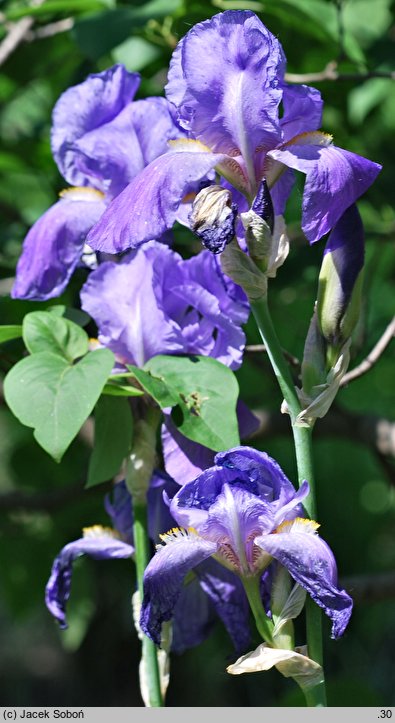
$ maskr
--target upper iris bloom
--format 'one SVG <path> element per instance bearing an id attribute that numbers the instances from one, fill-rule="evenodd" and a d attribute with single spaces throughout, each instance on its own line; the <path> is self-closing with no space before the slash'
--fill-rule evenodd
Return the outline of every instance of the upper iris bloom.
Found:
<path id="1" fill-rule="evenodd" d="M 181 527 L 160 536 L 164 544 L 159 546 L 145 573 L 141 627 L 156 643 L 160 645 L 162 623 L 172 617 L 183 586 L 183 581 L 188 572 L 212 556 L 240 578 L 260 577 L 275 560 L 286 568 L 297 583 L 306 590 L 332 621 L 332 637 L 336 638 L 342 634 L 351 615 L 352 601 L 346 592 L 338 588 L 336 564 L 330 548 L 316 533 L 317 523 L 302 517 L 301 501 L 309 493 L 306 481 L 297 493 L 276 462 L 266 454 L 247 447 L 240 447 L 215 455 L 215 466 L 205 471 L 195 480 L 183 486 L 174 497 L 169 508 L 172 515 Z"/>
<path id="2" fill-rule="evenodd" d="M 333 145 L 331 136 L 319 131 L 323 103 L 318 91 L 305 85 L 291 86 L 284 82 L 285 58 L 281 45 L 251 11 L 226 11 L 193 27 L 178 45 L 172 57 L 166 90 L 167 99 L 176 106 L 178 122 L 189 134 L 189 138 L 174 142 L 169 152 L 154 161 L 116 199 L 89 234 L 89 242 L 93 248 L 113 253 L 158 237 L 173 225 L 181 203 L 190 186 L 213 168 L 251 204 L 258 191 L 261 181 L 265 179 L 272 195 L 276 215 L 282 214 L 293 183 L 293 168 L 306 174 L 303 202 L 302 228 L 310 242 L 316 241 L 332 228 L 345 210 L 372 184 L 380 169 L 379 165 Z"/>
<path id="3" fill-rule="evenodd" d="M 61 192 L 61 198 L 35 224 L 27 235 L 16 271 L 16 279 L 12 292 L 13 298 L 46 300 L 62 293 L 81 258 L 88 231 L 100 218 L 108 205 L 147 164 L 167 150 L 167 140 L 184 135 L 175 122 L 174 108 L 163 97 L 132 101 L 141 81 L 138 73 L 130 73 L 121 65 L 116 65 L 102 73 L 90 75 L 84 82 L 67 90 L 60 98 L 54 107 L 51 139 L 52 153 L 61 174 L 73 187 Z"/>
<path id="4" fill-rule="evenodd" d="M 193 575 L 184 587 L 174 613 L 174 623 L 172 633 L 172 650 L 179 653 L 187 648 L 200 644 L 211 631 L 218 615 L 222 619 L 237 650 L 241 651 L 249 643 L 248 609 L 240 582 L 215 562 L 211 561 Z M 132 531 L 133 521 L 132 514 L 131 497 L 123 482 L 115 485 L 112 497 L 107 496 L 105 506 L 114 528 L 108 528 L 97 525 L 84 529 L 83 537 L 66 545 L 55 559 L 46 589 L 46 605 L 61 627 L 66 629 L 66 604 L 70 596 L 73 562 L 80 556 L 87 555 L 95 559 L 123 559 L 132 558 L 134 554 Z M 174 523 L 162 495 L 172 496 L 178 488 L 174 481 L 166 475 L 156 472 L 152 478 L 148 492 L 148 529 L 151 539 L 157 539 L 160 529 L 171 527 Z"/>

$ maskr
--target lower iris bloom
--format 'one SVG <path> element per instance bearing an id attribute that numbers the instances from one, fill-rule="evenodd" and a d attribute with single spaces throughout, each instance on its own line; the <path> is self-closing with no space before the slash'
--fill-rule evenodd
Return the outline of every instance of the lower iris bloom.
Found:
<path id="1" fill-rule="evenodd" d="M 249 644 L 248 609 L 240 581 L 214 561 L 209 561 L 204 565 L 200 566 L 184 585 L 174 610 L 174 619 L 172 628 L 171 649 L 178 654 L 190 647 L 200 644 L 212 630 L 218 616 L 222 619 L 234 644 L 236 651 L 240 652 Z M 84 529 L 83 537 L 66 545 L 55 559 L 46 589 L 46 604 L 50 612 L 58 622 L 61 628 L 67 628 L 66 607 L 71 591 L 73 564 L 76 559 L 84 555 L 100 560 L 133 558 L 134 552 L 132 529 L 133 525 L 131 497 L 123 482 L 115 485 L 112 497 L 106 496 L 105 506 L 112 522 L 113 528 L 96 525 Z M 171 497 L 180 487 L 169 477 L 158 472 L 153 475 L 147 495 L 149 537 L 156 541 L 160 530 L 175 525 L 162 496 Z"/>
<path id="2" fill-rule="evenodd" d="M 185 576 L 211 557 L 235 575 L 235 579 L 260 578 L 264 572 L 268 573 L 272 564 L 280 563 L 300 586 L 306 590 L 332 621 L 332 637 L 337 638 L 343 633 L 351 614 L 352 600 L 346 592 L 337 587 L 337 571 L 334 556 L 327 544 L 316 533 L 317 523 L 304 517 L 301 502 L 308 493 L 307 481 L 297 493 L 276 462 L 266 454 L 247 447 L 240 447 L 215 455 L 215 466 L 208 469 L 193 481 L 183 486 L 172 499 L 169 511 L 180 526 L 161 535 L 162 542 L 146 570 L 144 580 L 144 596 L 141 618 L 141 627 L 156 643 L 161 644 L 161 624 L 173 617 L 182 589 Z"/>

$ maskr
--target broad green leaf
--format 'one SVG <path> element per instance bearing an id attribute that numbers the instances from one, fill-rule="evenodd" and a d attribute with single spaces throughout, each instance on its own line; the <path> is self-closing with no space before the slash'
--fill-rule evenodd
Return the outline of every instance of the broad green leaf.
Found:
<path id="1" fill-rule="evenodd" d="M 95 406 L 114 363 L 114 355 L 107 349 L 100 349 L 89 353 L 75 364 L 70 364 L 64 357 L 49 351 L 39 351 L 17 363 L 6 376 L 4 383 L 5 399 L 11 410 L 21 423 L 34 429 L 36 441 L 58 462 Z"/>
<path id="2" fill-rule="evenodd" d="M 67 361 L 71 362 L 80 357 L 84 356 L 88 351 L 88 337 L 85 331 L 78 325 L 68 320 L 53 313 L 47 312 L 31 312 L 24 317 L 23 324 L 23 338 L 28 351 L 33 354 L 45 351 L 51 352 L 62 355 Z"/>
<path id="3" fill-rule="evenodd" d="M 95 411 L 95 429 L 94 446 L 89 465 L 87 487 L 91 487 L 111 479 L 119 472 L 123 461 L 130 449 L 132 440 L 133 420 L 129 404 L 126 399 L 102 396 L 97 403 Z"/>
<path id="4" fill-rule="evenodd" d="M 104 12 L 80 19 L 75 24 L 72 33 L 82 52 L 92 59 L 97 59 L 125 41 L 137 28 L 145 25 L 149 20 L 162 18 L 175 13 L 182 5 L 181 0 L 152 0 L 143 4 L 135 2 L 133 7 L 119 7 L 111 11 Z"/>
<path id="5" fill-rule="evenodd" d="M 0 343 L 2 343 L 22 336 L 22 325 L 4 325 L 0 327 Z"/>
<path id="6" fill-rule="evenodd" d="M 60 304 L 49 307 L 45 310 L 57 316 L 63 317 L 75 323 L 84 328 L 90 321 L 90 316 L 85 312 L 81 310 L 73 308 L 67 307 L 64 305 Z"/>
<path id="7" fill-rule="evenodd" d="M 103 394 L 111 396 L 132 397 L 137 396 L 141 396 L 145 393 L 133 386 L 127 385 L 118 384 L 109 382 L 104 386 L 103 390 Z"/>
<path id="8" fill-rule="evenodd" d="M 237 381 L 232 371 L 218 361 L 210 357 L 195 356 L 188 357 L 156 356 L 146 363 L 144 370 L 151 374 L 152 379 L 156 378 L 167 387 L 168 394 L 164 396 L 165 402 L 161 406 L 173 406 L 172 417 L 181 433 L 187 437 L 216 451 L 224 450 L 240 444 L 236 411 L 236 407 L 239 389 Z"/>
<path id="9" fill-rule="evenodd" d="M 138 368 L 132 365 L 127 365 L 130 372 L 137 380 L 146 393 L 154 399 L 161 408 L 172 407 L 176 405 L 179 401 L 177 393 L 175 393 L 169 388 L 165 379 L 163 376 L 157 373 Z"/>

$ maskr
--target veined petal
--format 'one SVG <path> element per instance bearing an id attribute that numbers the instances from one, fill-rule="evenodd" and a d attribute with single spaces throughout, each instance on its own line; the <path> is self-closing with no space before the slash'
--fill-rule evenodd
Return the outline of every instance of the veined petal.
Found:
<path id="1" fill-rule="evenodd" d="M 282 523 L 275 534 L 259 536 L 255 540 L 255 544 L 268 553 L 287 569 L 295 580 L 309 593 L 312 598 L 324 611 L 332 621 L 332 637 L 337 638 L 342 635 L 351 615 L 353 602 L 347 592 L 337 587 L 337 570 L 334 556 L 328 545 L 316 534 L 312 521 L 298 518 L 292 522 L 286 522 Z"/>
<path id="2" fill-rule="evenodd" d="M 179 598 L 174 608 L 174 615 L 172 623 L 172 633 L 171 650 L 179 654 L 183 653 L 185 650 L 198 645 L 206 639 L 210 633 L 216 621 L 215 608 L 210 598 L 203 589 L 197 576 L 192 574 L 190 581 L 188 578 L 182 585 Z"/>
<path id="3" fill-rule="evenodd" d="M 194 26 L 183 39 L 173 55 L 166 88 L 167 97 L 178 107 L 180 123 L 215 151 L 242 157 L 251 184 L 255 184 L 254 153 L 258 147 L 271 148 L 279 142 L 278 105 L 283 94 L 279 86 L 283 77 L 285 59 L 280 43 L 251 11 L 227 11 Z"/>
<path id="4" fill-rule="evenodd" d="M 88 243 L 95 249 L 117 254 L 129 248 L 134 248 L 151 239 L 158 238 L 171 227 L 176 219 L 178 208 L 190 185 L 204 176 L 223 159 L 223 155 L 202 151 L 201 147 L 191 144 L 188 152 L 181 149 L 168 152 L 154 161 L 138 175 L 110 205 L 106 212 L 89 234 Z"/>
<path id="5" fill-rule="evenodd" d="M 311 243 L 317 241 L 335 225 L 346 209 L 360 197 L 374 181 L 381 169 L 380 165 L 355 154 L 332 145 L 330 138 L 321 132 L 303 134 L 295 138 L 280 149 L 269 151 L 269 156 L 289 167 L 305 173 L 306 178 L 303 201 L 302 229 Z"/>
<path id="6" fill-rule="evenodd" d="M 90 275 L 81 292 L 82 308 L 95 319 L 99 330 L 99 341 L 110 349 L 126 362 L 141 366 L 151 357 L 161 353 L 179 353 L 184 351 L 184 344 L 179 325 L 166 314 L 156 289 L 153 263 L 143 250 L 139 250 L 133 257 L 120 264 L 110 262 L 104 263 Z M 166 267 L 174 255 L 167 247 L 159 243 L 154 243 L 154 249 L 158 264 Z"/>
<path id="7" fill-rule="evenodd" d="M 156 644 L 160 645 L 162 623 L 172 618 L 176 604 L 180 596 L 184 578 L 186 574 L 204 560 L 214 554 L 217 548 L 216 544 L 202 539 L 196 533 L 180 529 L 175 529 L 162 536 L 165 545 L 160 546 L 146 569 L 144 577 L 144 596 L 140 623 L 142 629 Z"/>
<path id="8" fill-rule="evenodd" d="M 56 104 L 53 113 L 53 122 L 51 138 L 52 151 L 60 171 L 64 177 L 70 184 L 79 185 L 87 185 L 86 174 L 78 169 L 78 161 L 81 151 L 73 145 L 86 134 L 112 121 L 133 98 L 140 83 L 140 76 L 136 73 L 130 73 L 121 65 L 115 65 L 104 72 L 90 75 L 84 82 L 70 88 L 63 93 Z"/>
<path id="9" fill-rule="evenodd" d="M 17 265 L 16 280 L 11 293 L 13 298 L 36 300 L 45 300 L 60 295 L 67 285 L 80 259 L 88 231 L 99 219 L 106 207 L 101 193 L 92 189 L 69 189 L 66 195 L 43 214 L 29 231 L 24 242 L 22 253 Z"/>
<path id="10" fill-rule="evenodd" d="M 66 615 L 66 604 L 70 595 L 73 562 L 77 558 L 85 554 L 95 559 L 122 559 L 131 557 L 135 549 L 130 545 L 120 540 L 114 531 L 100 526 L 84 529 L 84 537 L 66 545 L 55 560 L 52 568 L 51 575 L 46 587 L 45 601 L 48 609 L 57 620 L 62 628 L 67 628 Z"/>
<path id="11" fill-rule="evenodd" d="M 284 112 L 280 122 L 283 135 L 283 141 L 286 142 L 300 134 L 317 130 L 321 127 L 323 103 L 320 92 L 315 88 L 305 85 L 283 85 L 283 102 Z"/>
<path id="12" fill-rule="evenodd" d="M 213 559 L 209 559 L 199 565 L 195 570 L 202 588 L 213 604 L 217 613 L 225 626 L 233 642 L 236 651 L 245 650 L 250 641 L 249 616 L 249 607 L 246 595 L 240 579 Z"/>
<path id="13" fill-rule="evenodd" d="M 114 197 L 122 191 L 145 166 L 168 150 L 167 142 L 184 134 L 176 124 L 174 118 L 174 110 L 169 102 L 162 98 L 147 98 L 127 104 L 113 120 L 90 131 L 74 142 L 73 147 L 76 153 L 75 166 L 94 184 L 105 187 L 109 196 Z"/>

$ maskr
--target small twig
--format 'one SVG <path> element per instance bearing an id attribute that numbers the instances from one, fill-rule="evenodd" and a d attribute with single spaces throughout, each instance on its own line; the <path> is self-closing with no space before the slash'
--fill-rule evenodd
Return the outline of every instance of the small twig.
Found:
<path id="1" fill-rule="evenodd" d="M 394 316 L 381 337 L 367 357 L 357 366 L 349 372 L 345 374 L 341 382 L 341 387 L 345 386 L 350 382 L 368 372 L 378 360 L 383 353 L 390 342 L 395 335 L 395 316 Z"/>
<path id="2" fill-rule="evenodd" d="M 72 29 L 74 25 L 74 18 L 68 18 L 39 27 L 35 30 L 29 30 L 24 36 L 23 40 L 28 42 L 32 42 L 36 40 L 47 38 L 61 33 L 66 32 Z"/>
<path id="3" fill-rule="evenodd" d="M 253 344 L 251 345 L 246 345 L 245 351 L 249 353 L 266 353 L 266 348 L 264 344 Z M 282 348 L 283 355 L 291 365 L 297 368 L 300 368 L 300 361 L 294 356 L 286 350 Z"/>
<path id="4" fill-rule="evenodd" d="M 329 81 L 364 81 L 373 78 L 385 78 L 395 80 L 395 71 L 376 70 L 368 71 L 364 73 L 342 73 L 337 70 L 338 64 L 336 61 L 330 61 L 322 71 L 302 74 L 285 73 L 285 81 L 292 83 L 307 83 Z"/>
<path id="5" fill-rule="evenodd" d="M 10 23 L 8 33 L 4 39 L 0 44 L 0 66 L 2 65 L 24 39 L 35 21 L 33 17 L 28 16 L 23 18 L 15 23 Z M 45 0 L 35 0 L 31 4 L 36 7 L 41 5 Z"/>

